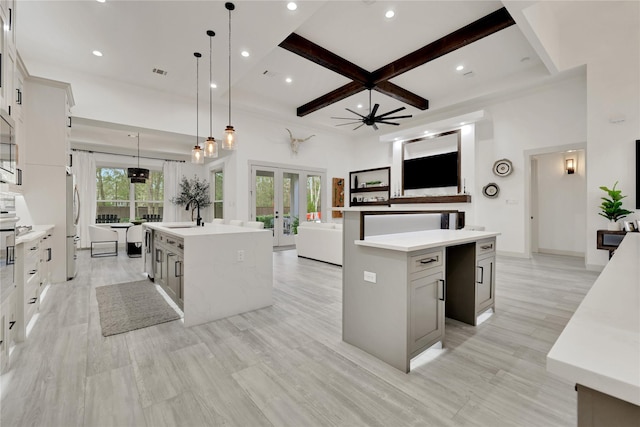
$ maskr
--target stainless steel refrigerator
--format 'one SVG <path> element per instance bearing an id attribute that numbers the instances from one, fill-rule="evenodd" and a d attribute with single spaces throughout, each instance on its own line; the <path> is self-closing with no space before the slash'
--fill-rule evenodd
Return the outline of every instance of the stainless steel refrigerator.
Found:
<path id="1" fill-rule="evenodd" d="M 66 210 L 67 214 L 66 223 L 66 257 L 67 261 L 66 266 L 67 280 L 73 279 L 77 273 L 77 243 L 79 239 L 77 232 L 80 209 L 80 204 L 79 195 L 74 175 L 67 174 L 66 179 L 66 201 L 67 205 Z"/>

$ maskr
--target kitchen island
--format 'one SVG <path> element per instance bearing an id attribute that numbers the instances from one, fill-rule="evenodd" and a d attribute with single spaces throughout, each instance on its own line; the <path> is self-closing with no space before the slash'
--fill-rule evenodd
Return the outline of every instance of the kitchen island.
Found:
<path id="1" fill-rule="evenodd" d="M 594 284 L 547 355 L 547 371 L 575 383 L 578 393 L 578 426 L 609 425 L 614 426 L 639 425 L 640 417 L 640 233 L 627 233 L 619 247 Z"/>
<path id="2" fill-rule="evenodd" d="M 434 215 L 434 222 L 425 218 L 424 223 L 441 224 L 441 212 L 391 213 L 385 215 L 386 225 L 376 227 L 377 233 L 384 229 L 384 234 L 368 235 L 367 212 L 350 209 L 344 209 L 343 307 L 343 340 L 365 351 L 404 372 L 409 372 L 411 359 L 445 338 L 444 316 L 477 326 L 479 315 L 494 308 L 496 236 L 500 233 L 450 229 L 424 229 L 397 233 L 394 229 L 402 229 L 411 218 L 398 215 Z"/>
<path id="3" fill-rule="evenodd" d="M 145 271 L 184 311 L 184 326 L 189 327 L 272 305 L 273 272 L 272 263 L 272 236 L 270 231 L 222 224 L 207 223 L 199 227 L 192 223 L 144 223 L 145 236 L 144 243 Z"/>

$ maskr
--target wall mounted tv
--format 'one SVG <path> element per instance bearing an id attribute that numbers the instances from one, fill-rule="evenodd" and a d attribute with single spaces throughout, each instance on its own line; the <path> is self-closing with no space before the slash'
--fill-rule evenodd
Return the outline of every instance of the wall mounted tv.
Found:
<path id="1" fill-rule="evenodd" d="M 403 165 L 403 183 L 404 189 L 417 189 L 458 186 L 458 152 L 451 152 L 441 154 L 404 160 Z"/>

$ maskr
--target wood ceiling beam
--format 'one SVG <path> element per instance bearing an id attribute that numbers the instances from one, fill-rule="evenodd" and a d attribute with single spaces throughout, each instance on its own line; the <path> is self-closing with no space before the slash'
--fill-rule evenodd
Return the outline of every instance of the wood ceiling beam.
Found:
<path id="1" fill-rule="evenodd" d="M 297 116 L 302 117 L 313 112 L 328 106 L 332 104 L 362 91 L 367 88 L 359 82 L 353 81 L 339 88 L 301 106 L 297 108 Z"/>
<path id="2" fill-rule="evenodd" d="M 373 83 L 376 84 L 391 79 L 431 61 L 454 51 L 515 24 L 515 22 L 507 10 L 503 7 L 417 50 L 373 72 Z"/>
<path id="3" fill-rule="evenodd" d="M 326 49 L 294 33 L 290 34 L 279 46 L 306 59 L 348 78 L 353 81 L 297 108 L 297 116 L 301 117 L 328 106 L 366 89 L 373 89 L 397 100 L 422 110 L 429 109 L 429 101 L 388 81 L 389 80 L 426 63 L 463 47 L 515 24 L 515 22 L 506 9 L 503 7 L 393 62 L 371 73 Z"/>
<path id="4" fill-rule="evenodd" d="M 388 81 L 382 81 L 372 88 L 374 90 L 402 102 L 417 108 L 421 110 L 425 110 L 429 108 L 429 101 L 424 98 L 398 86 Z"/>
<path id="5" fill-rule="evenodd" d="M 310 41 L 295 33 L 291 33 L 279 46 L 323 67 L 342 75 L 363 85 L 370 83 L 371 73 L 326 49 Z"/>

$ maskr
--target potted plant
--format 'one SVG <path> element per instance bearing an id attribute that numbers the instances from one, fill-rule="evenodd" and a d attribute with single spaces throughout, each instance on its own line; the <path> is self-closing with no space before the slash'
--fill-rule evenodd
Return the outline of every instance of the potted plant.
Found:
<path id="1" fill-rule="evenodd" d="M 171 199 L 171 202 L 179 206 L 184 206 L 192 200 L 195 199 L 195 203 L 191 203 L 191 220 L 194 220 L 194 215 L 195 209 L 199 206 L 200 210 L 211 205 L 209 190 L 209 183 L 206 179 L 200 180 L 195 174 L 193 179 L 188 179 L 184 175 L 180 183 L 180 190 L 179 195 Z"/>
<path id="2" fill-rule="evenodd" d="M 632 213 L 632 211 L 622 208 L 622 201 L 626 196 L 621 195 L 621 190 L 615 190 L 618 183 L 617 180 L 612 189 L 610 189 L 605 186 L 598 187 L 607 193 L 608 197 L 601 197 L 602 202 L 600 206 L 602 212 L 598 213 L 609 220 L 608 230 L 615 231 L 620 229 L 619 225 L 617 221 Z"/>

